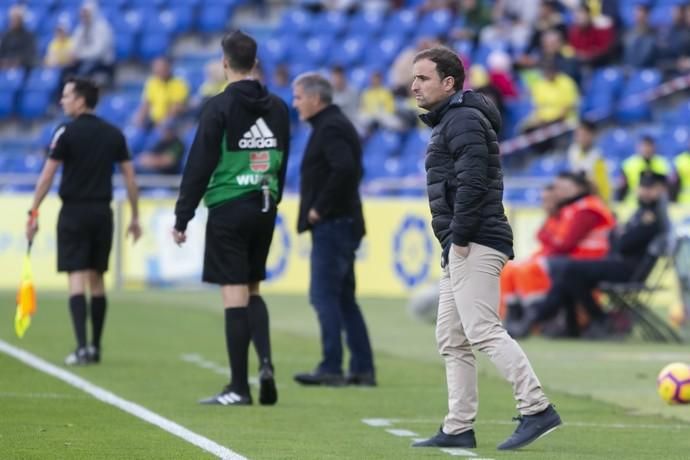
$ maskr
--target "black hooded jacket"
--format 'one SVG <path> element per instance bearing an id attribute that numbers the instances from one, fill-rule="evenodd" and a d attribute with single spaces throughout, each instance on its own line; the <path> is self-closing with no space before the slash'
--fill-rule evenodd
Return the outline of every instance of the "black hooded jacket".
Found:
<path id="1" fill-rule="evenodd" d="M 501 127 L 500 115 L 494 104 L 484 95 L 470 91 L 456 93 L 432 111 L 420 117 L 432 130 L 425 161 L 427 176 L 427 190 L 432 217 L 432 228 L 442 247 L 446 248 L 451 242 L 464 247 L 471 242 L 490 247 L 513 258 L 513 235 L 502 204 L 503 182 L 497 134 Z"/>
<path id="2" fill-rule="evenodd" d="M 213 97 L 205 104 L 193 144 L 185 167 L 175 210 L 176 218 L 175 229 L 184 231 L 189 221 L 193 218 L 196 209 L 203 196 L 209 208 L 256 193 L 261 193 L 262 186 L 267 184 L 275 201 L 280 202 L 284 185 L 289 149 L 289 108 L 280 98 L 268 92 L 262 84 L 253 80 L 242 80 L 231 84 L 221 93 Z"/>

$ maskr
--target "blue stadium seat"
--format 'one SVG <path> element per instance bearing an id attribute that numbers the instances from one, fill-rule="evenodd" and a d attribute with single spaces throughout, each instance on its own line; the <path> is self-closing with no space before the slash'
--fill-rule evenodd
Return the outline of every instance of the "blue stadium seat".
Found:
<path id="1" fill-rule="evenodd" d="M 414 10 L 398 10 L 391 13 L 384 27 L 384 34 L 411 34 L 418 25 L 418 16 Z"/>
<path id="2" fill-rule="evenodd" d="M 7 89 L 0 89 L 0 118 L 6 118 L 13 114 L 14 110 L 15 101 L 15 97 L 16 91 Z"/>
<path id="3" fill-rule="evenodd" d="M 672 4 L 656 4 L 651 11 L 649 19 L 652 26 L 656 27 L 663 26 L 667 25 L 671 23 L 673 6 Z"/>
<path id="4" fill-rule="evenodd" d="M 311 30 L 312 34 L 337 36 L 341 35 L 344 31 L 348 24 L 347 17 L 345 14 L 339 11 L 328 11 L 317 15 L 312 21 Z"/>
<path id="5" fill-rule="evenodd" d="M 119 61 L 128 60 L 133 58 L 135 53 L 136 39 L 135 34 L 126 33 L 118 34 L 117 40 L 116 38 L 115 42 L 115 46 L 116 60 Z"/>
<path id="6" fill-rule="evenodd" d="M 140 39 L 139 54 L 140 58 L 146 61 L 150 61 L 156 58 L 167 54 L 171 41 L 171 37 L 165 33 L 155 32 L 150 33 L 146 32 Z"/>
<path id="7" fill-rule="evenodd" d="M 25 85 L 25 89 L 30 90 L 41 90 L 56 91 L 60 82 L 61 71 L 56 68 L 42 68 L 34 68 L 29 75 Z"/>
<path id="8" fill-rule="evenodd" d="M 146 10 L 145 14 L 144 25 L 143 26 L 147 33 L 151 33 L 155 32 L 167 34 L 173 36 L 177 35 L 182 32 L 181 28 L 179 27 L 176 13 L 174 10 L 166 10 L 159 12 L 156 10 Z"/>
<path id="9" fill-rule="evenodd" d="M 309 32 L 311 28 L 312 19 L 312 15 L 306 11 L 299 9 L 289 9 L 284 12 L 278 31 L 278 32 L 284 34 L 305 34 Z"/>
<path id="10" fill-rule="evenodd" d="M 404 164 L 404 175 L 418 175 L 424 173 L 424 158 L 426 151 L 428 141 L 430 137 L 430 129 L 413 129 L 407 136 L 403 144 L 401 156 Z"/>
<path id="11" fill-rule="evenodd" d="M 173 70 L 174 75 L 183 79 L 188 83 L 191 93 L 195 93 L 202 84 L 205 78 L 204 68 L 197 65 L 198 66 L 177 65 Z"/>
<path id="12" fill-rule="evenodd" d="M 449 31 L 452 25 L 453 17 L 450 11 L 445 9 L 441 9 L 430 12 L 424 15 L 421 19 L 421 21 L 416 31 L 417 37 L 424 37 L 422 36 L 430 37 L 445 36 Z"/>
<path id="13" fill-rule="evenodd" d="M 676 126 L 663 129 L 657 139 L 657 146 L 659 153 L 668 158 L 668 159 L 672 159 L 680 153 L 689 149 L 690 139 L 690 128 L 687 126 Z"/>
<path id="14" fill-rule="evenodd" d="M 617 128 L 604 133 L 597 139 L 597 145 L 601 148 L 603 156 L 608 159 L 612 159 L 620 161 L 630 156 L 634 153 L 636 147 L 635 142 L 636 140 L 627 129 Z"/>
<path id="15" fill-rule="evenodd" d="M 31 6 L 25 10 L 24 20 L 24 24 L 27 29 L 32 32 L 35 32 L 45 16 L 47 11 L 46 8 L 39 6 Z"/>
<path id="16" fill-rule="evenodd" d="M 133 125 L 127 125 L 123 130 L 129 148 L 133 155 L 140 153 L 146 139 L 147 134 L 145 130 L 137 126 Z"/>
<path id="17" fill-rule="evenodd" d="M 605 118 L 613 114 L 614 109 L 622 88 L 623 80 L 623 74 L 620 68 L 611 67 L 600 69 L 595 71 L 590 80 L 585 86 L 584 96 L 582 104 L 580 108 L 582 114 L 589 118 Z"/>
<path id="18" fill-rule="evenodd" d="M 23 84 L 25 76 L 25 72 L 23 69 L 16 68 L 0 71 L 0 90 L 17 90 L 21 88 Z"/>
<path id="19" fill-rule="evenodd" d="M 170 12 L 174 15 L 176 19 L 176 23 L 177 33 L 185 33 L 190 31 L 195 26 L 194 21 L 195 16 L 194 11 L 192 6 L 182 5 L 172 5 L 170 8 Z"/>
<path id="20" fill-rule="evenodd" d="M 302 62 L 318 67 L 320 65 L 325 61 L 331 48 L 333 41 L 332 36 L 326 35 L 320 36 L 313 36 L 307 39 L 300 40 L 297 46 L 293 46 L 290 54 L 289 54 L 291 62 L 295 63 Z"/>
<path id="21" fill-rule="evenodd" d="M 370 154 L 382 155 L 386 158 L 393 156 L 398 153 L 401 145 L 401 141 L 400 134 L 388 130 L 380 129 L 370 137 L 366 143 L 364 150 L 365 151 L 365 155 Z"/>
<path id="22" fill-rule="evenodd" d="M 288 51 L 292 42 L 289 36 L 278 36 L 276 37 L 270 37 L 266 40 L 259 43 L 259 48 L 258 53 L 260 62 L 268 62 L 274 65 L 286 62 Z"/>
<path id="23" fill-rule="evenodd" d="M 226 29 L 232 14 L 232 9 L 227 4 L 221 3 L 204 3 L 199 14 L 199 20 L 198 27 L 201 32 L 211 33 L 220 32 Z"/>
<path id="24" fill-rule="evenodd" d="M 405 42 L 399 35 L 384 37 L 374 43 L 366 49 L 365 62 L 368 67 L 373 67 L 382 70 L 390 66 L 401 50 Z"/>
<path id="25" fill-rule="evenodd" d="M 382 32 L 385 21 L 385 16 L 380 12 L 370 11 L 366 10 L 356 13 L 351 19 L 348 28 L 348 34 L 360 36 L 377 36 Z"/>
<path id="26" fill-rule="evenodd" d="M 106 95 L 99 103 L 95 112 L 112 123 L 118 125 L 122 125 L 129 119 L 130 119 L 136 110 L 139 104 L 139 97 L 134 95 L 128 95 L 115 93 Z"/>
<path id="27" fill-rule="evenodd" d="M 355 67 L 351 68 L 348 72 L 348 83 L 354 88 L 359 91 L 363 90 L 369 83 L 371 74 L 375 69 L 368 67 L 361 67 Z"/>
<path id="28" fill-rule="evenodd" d="M 202 0 L 169 0 L 169 5 L 172 7 L 180 6 L 196 8 L 197 7 L 202 3 Z"/>
<path id="29" fill-rule="evenodd" d="M 336 42 L 332 49 L 330 56 L 329 63 L 341 65 L 347 67 L 355 65 L 361 60 L 367 41 L 364 37 L 358 36 L 350 36 L 344 40 Z"/>
<path id="30" fill-rule="evenodd" d="M 137 8 L 133 8 L 125 11 L 121 16 L 115 18 L 113 25 L 114 29 L 118 31 L 118 39 L 123 33 L 130 34 L 138 34 L 143 28 L 145 18 L 144 14 L 146 10 Z"/>
<path id="31" fill-rule="evenodd" d="M 47 90 L 27 90 L 22 93 L 19 101 L 18 112 L 20 116 L 26 119 L 36 119 L 45 115 L 50 104 L 51 100 L 52 92 Z"/>
<path id="32" fill-rule="evenodd" d="M 661 81 L 661 75 L 659 71 L 655 69 L 644 69 L 630 76 L 623 89 L 621 96 L 621 102 L 618 108 L 616 115 L 617 120 L 624 123 L 631 123 L 651 119 L 651 110 L 650 103 L 644 100 L 642 93 L 659 85 Z"/>

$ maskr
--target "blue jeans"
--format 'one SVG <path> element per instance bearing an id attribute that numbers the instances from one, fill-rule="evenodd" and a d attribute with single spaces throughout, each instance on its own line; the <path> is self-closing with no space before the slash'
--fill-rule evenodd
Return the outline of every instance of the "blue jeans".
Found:
<path id="1" fill-rule="evenodd" d="M 373 357 L 366 325 L 359 306 L 355 298 L 355 277 L 354 270 L 355 252 L 359 246 L 361 240 L 354 235 L 352 218 L 337 218 L 318 223 L 312 229 L 310 301 L 316 311 L 320 325 L 323 359 L 316 370 L 327 373 L 341 374 L 343 357 L 342 334 L 344 329 L 347 346 L 351 355 L 349 369 L 351 373 L 373 372 Z"/>

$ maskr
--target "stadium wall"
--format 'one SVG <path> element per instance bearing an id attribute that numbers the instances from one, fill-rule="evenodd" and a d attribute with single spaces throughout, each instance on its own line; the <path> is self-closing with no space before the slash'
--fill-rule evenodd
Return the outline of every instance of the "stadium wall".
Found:
<path id="1" fill-rule="evenodd" d="M 367 198 L 364 205 L 368 233 L 358 253 L 357 264 L 358 293 L 368 296 L 404 296 L 416 287 L 438 279 L 440 272 L 440 250 L 430 229 L 428 205 L 424 199 Z M 134 289 L 150 286 L 199 286 L 204 240 L 205 209 L 200 209 L 188 229 L 188 242 L 180 248 L 173 244 L 170 234 L 174 219 L 173 213 L 174 201 L 170 199 L 143 199 L 140 204 L 140 221 L 144 230 L 141 240 L 135 245 L 125 239 L 126 226 L 129 221 L 129 208 L 125 200 L 116 200 L 113 205 L 117 234 L 106 281 L 111 286 Z M 295 230 L 299 199 L 288 195 L 281 205 L 274 240 L 268 262 L 268 280 L 265 285 L 265 292 L 284 293 L 306 293 L 308 288 L 310 241 L 309 234 L 298 235 Z M 31 199 L 28 195 L 0 196 L 0 205 L 6 218 L 0 221 L 0 288 L 16 288 L 19 279 L 22 257 L 26 249 L 24 230 L 26 209 Z M 60 202 L 52 195 L 41 206 L 40 228 L 32 252 L 35 282 L 39 289 L 63 288 L 66 284 L 65 276 L 56 273 L 55 229 Z M 514 229 L 517 258 L 530 254 L 535 248 L 534 236 L 544 216 L 540 209 L 520 207 L 509 209 L 508 214 Z M 671 215 L 676 222 L 690 220 L 690 208 L 674 207 Z M 632 212 L 632 208 L 620 206 L 616 210 L 619 218 L 624 219 Z"/>

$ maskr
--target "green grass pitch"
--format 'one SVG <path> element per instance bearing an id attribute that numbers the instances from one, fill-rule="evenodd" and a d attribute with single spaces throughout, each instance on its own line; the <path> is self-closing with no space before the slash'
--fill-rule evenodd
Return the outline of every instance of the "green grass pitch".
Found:
<path id="1" fill-rule="evenodd" d="M 548 393 L 564 419 L 565 426 L 519 452 L 500 452 L 494 447 L 513 431 L 515 410 L 508 384 L 501 380 L 488 360 L 480 359 L 480 409 L 476 430 L 479 446 L 469 454 L 454 456 L 439 449 L 410 449 L 413 436 L 395 436 L 387 430 L 405 430 L 423 437 L 435 433 L 446 409 L 444 369 L 435 349 L 433 327 L 410 319 L 401 300 L 361 299 L 375 350 L 379 388 L 303 388 L 292 382 L 292 373 L 311 369 L 319 359 L 318 332 L 315 317 L 304 297 L 268 296 L 280 401 L 276 407 L 204 407 L 195 401 L 218 391 L 225 382 L 226 359 L 220 294 L 214 290 L 186 291 L 147 291 L 111 294 L 101 365 L 69 370 L 107 390 L 147 408 L 251 459 L 410 459 L 414 458 L 553 459 L 690 459 L 690 406 L 669 407 L 660 402 L 655 391 L 655 374 L 669 361 L 690 361 L 690 350 L 685 346 L 638 343 L 587 343 L 530 339 L 523 344 Z M 213 458 L 210 454 L 156 427 L 101 402 L 60 381 L 28 367 L 13 358 L 0 353 L 0 459 L 177 459 Z M 1 292 L 0 338 L 59 365 L 74 345 L 64 293 L 39 292 L 39 310 L 25 338 L 19 341 L 13 334 L 14 292 Z M 363 419 L 385 419 L 386 426 L 369 426 Z M 257 369 L 252 350 L 251 374 Z"/>

